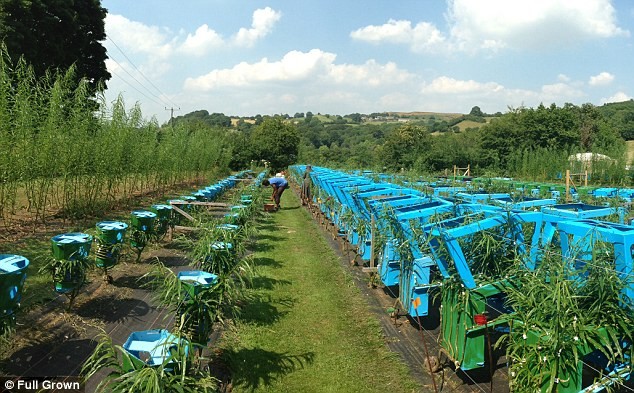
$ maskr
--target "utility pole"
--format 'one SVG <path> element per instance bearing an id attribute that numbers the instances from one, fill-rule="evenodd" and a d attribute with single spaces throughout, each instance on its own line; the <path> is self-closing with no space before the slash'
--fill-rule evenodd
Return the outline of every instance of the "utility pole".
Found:
<path id="1" fill-rule="evenodd" d="M 165 107 L 165 110 L 170 110 L 170 123 L 173 130 L 174 126 L 173 119 L 174 111 L 179 111 L 180 109 L 180 107 L 176 108 L 173 107 L 169 108 Z"/>

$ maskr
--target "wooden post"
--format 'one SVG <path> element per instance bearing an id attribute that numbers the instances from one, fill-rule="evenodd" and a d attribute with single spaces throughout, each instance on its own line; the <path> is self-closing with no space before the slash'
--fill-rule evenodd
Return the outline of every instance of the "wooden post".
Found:
<path id="1" fill-rule="evenodd" d="M 375 235 L 375 219 L 374 214 L 372 214 L 371 219 L 371 232 L 370 237 L 371 235 L 370 243 L 371 241 L 370 267 L 372 270 L 375 266 L 375 255 L 374 251 Z"/>
<path id="2" fill-rule="evenodd" d="M 584 186 L 586 186 L 587 188 L 588 184 L 588 172 L 586 168 L 585 173 L 584 182 Z"/>
<path id="3" fill-rule="evenodd" d="M 195 221 L 195 219 L 190 215 L 181 209 L 176 206 L 172 205 L 173 210 L 178 213 L 179 213 L 191 221 Z"/>
<path id="4" fill-rule="evenodd" d="M 566 171 L 565 188 L 566 203 L 570 201 L 570 171 L 568 168 Z"/>

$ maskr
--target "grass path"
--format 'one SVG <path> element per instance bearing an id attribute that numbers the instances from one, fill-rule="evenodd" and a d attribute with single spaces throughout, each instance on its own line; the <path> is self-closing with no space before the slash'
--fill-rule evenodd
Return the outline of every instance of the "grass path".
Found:
<path id="1" fill-rule="evenodd" d="M 299 204 L 298 198 L 289 190 L 282 200 L 283 209 L 263 221 L 259 227 L 260 233 L 255 258 L 260 276 L 254 282 L 253 299 L 245 308 L 234 332 L 225 336 L 222 345 L 233 373 L 233 387 L 235 392 L 413 392 L 421 390 L 400 359 L 385 346 L 379 323 L 369 310 L 360 292 L 345 271 L 310 216 Z"/>

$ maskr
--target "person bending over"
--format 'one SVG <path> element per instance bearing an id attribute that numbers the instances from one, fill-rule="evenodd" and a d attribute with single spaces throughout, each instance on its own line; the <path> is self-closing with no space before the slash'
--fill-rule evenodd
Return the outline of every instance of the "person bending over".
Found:
<path id="1" fill-rule="evenodd" d="M 270 185 L 273 189 L 273 193 L 271 198 L 275 203 L 276 209 L 280 209 L 280 200 L 282 195 L 284 191 L 288 186 L 288 182 L 286 179 L 279 177 L 274 177 L 269 179 L 265 179 L 262 183 L 265 187 Z"/>

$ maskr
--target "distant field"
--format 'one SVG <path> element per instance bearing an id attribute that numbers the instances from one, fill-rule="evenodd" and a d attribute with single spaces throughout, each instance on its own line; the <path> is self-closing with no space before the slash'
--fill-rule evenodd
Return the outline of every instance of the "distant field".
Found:
<path id="1" fill-rule="evenodd" d="M 241 118 L 231 118 L 231 125 L 235 127 L 241 119 Z M 251 119 L 242 119 L 246 123 L 255 124 L 255 120 Z"/>
<path id="2" fill-rule="evenodd" d="M 458 128 L 459 127 L 460 131 L 465 131 L 465 129 L 470 128 L 479 128 L 489 123 L 491 118 L 486 118 L 486 123 L 481 123 L 469 120 L 465 120 L 457 124 Z"/>
<path id="3" fill-rule="evenodd" d="M 320 115 L 318 114 L 313 116 L 318 119 L 319 119 L 320 122 L 325 123 L 332 123 L 336 117 L 336 115 L 335 115 L 328 117 L 324 115 Z"/>
<path id="4" fill-rule="evenodd" d="M 385 114 L 391 118 L 387 119 L 377 119 L 369 121 L 374 124 L 391 123 L 395 123 L 404 118 L 408 119 L 410 121 L 416 121 L 428 123 L 430 120 L 438 122 L 444 121 L 449 122 L 459 117 L 464 116 L 464 114 L 456 113 L 422 112 L 386 112 Z M 486 123 L 480 123 L 469 120 L 465 120 L 457 124 L 457 125 L 462 132 L 467 128 L 478 128 L 491 121 L 495 117 L 486 117 Z M 337 115 L 333 115 L 315 114 L 314 117 L 324 124 L 333 123 L 337 120 Z M 297 123 L 306 120 L 303 118 L 291 118 L 289 121 Z M 236 126 L 240 118 L 232 118 L 232 126 Z M 252 124 L 256 122 L 250 119 L 245 119 L 244 121 Z M 352 123 L 350 119 L 346 118 L 348 124 L 357 125 L 356 123 Z"/>
<path id="5" fill-rule="evenodd" d="M 459 113 L 448 113 L 426 112 L 390 112 L 387 114 L 403 117 L 408 117 L 420 120 L 427 120 L 433 117 L 436 121 L 449 121 L 458 117 L 463 116 L 463 114 Z"/>
<path id="6" fill-rule="evenodd" d="M 634 159 L 634 140 L 630 141 L 626 141 L 627 149 L 627 157 L 628 165 L 630 162 L 631 164 Z"/>

